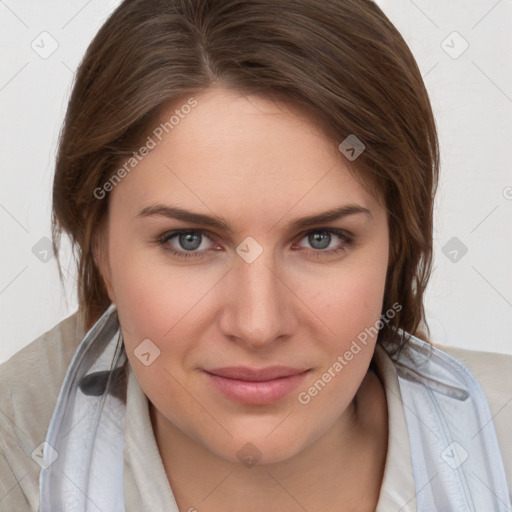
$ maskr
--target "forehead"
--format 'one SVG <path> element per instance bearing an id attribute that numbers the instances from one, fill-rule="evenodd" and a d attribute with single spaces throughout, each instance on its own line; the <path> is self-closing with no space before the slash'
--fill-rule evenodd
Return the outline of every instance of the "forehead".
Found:
<path id="1" fill-rule="evenodd" d="M 300 204 L 302 212 L 317 211 L 319 204 L 331 207 L 350 202 L 369 207 L 376 201 L 350 171 L 346 161 L 336 146 L 306 114 L 286 104 L 255 96 L 247 96 L 223 89 L 212 89 L 193 97 L 196 103 L 193 108 L 181 108 L 189 103 L 189 96 L 163 110 L 148 134 L 156 143 L 156 147 L 147 154 L 113 191 L 114 196 L 121 196 L 132 209 L 144 207 L 152 201 L 179 203 L 189 206 L 234 211 L 249 210 L 256 215 L 266 208 L 283 212 Z M 159 140 L 154 134 L 157 127 L 167 127 Z"/>

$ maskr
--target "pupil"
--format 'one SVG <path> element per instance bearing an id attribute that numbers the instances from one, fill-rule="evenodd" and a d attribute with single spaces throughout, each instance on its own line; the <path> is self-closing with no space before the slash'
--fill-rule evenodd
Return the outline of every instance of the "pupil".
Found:
<path id="1" fill-rule="evenodd" d="M 200 245 L 200 235 L 195 233 L 183 233 L 185 234 L 180 234 L 179 239 L 180 245 L 186 250 L 192 250 L 197 249 Z M 197 239 L 194 241 L 194 237 Z"/>
<path id="2" fill-rule="evenodd" d="M 312 246 L 317 249 L 323 249 L 329 246 L 330 240 L 330 234 L 326 232 L 318 232 L 311 235 L 310 234 L 309 240 Z M 319 245 L 315 243 L 320 242 Z"/>

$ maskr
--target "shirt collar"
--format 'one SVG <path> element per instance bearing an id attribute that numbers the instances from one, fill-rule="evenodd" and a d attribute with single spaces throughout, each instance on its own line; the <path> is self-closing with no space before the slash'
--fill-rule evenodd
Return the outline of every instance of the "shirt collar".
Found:
<path id="1" fill-rule="evenodd" d="M 395 368 L 388 354 L 381 346 L 377 344 L 373 358 L 378 374 L 385 389 L 388 413 L 388 446 L 383 478 L 378 504 L 376 512 L 416 512 L 416 493 L 412 465 L 407 425 L 404 413 L 404 407 L 401 397 L 398 380 Z"/>
<path id="2" fill-rule="evenodd" d="M 149 413 L 148 399 L 138 383 L 130 364 L 128 364 L 128 373 L 127 396 L 125 428 L 125 465 L 124 480 L 125 488 L 124 492 L 126 512 L 138 512 L 144 510 L 180 512 L 173 495 L 158 448 L 154 434 Z"/>
<path id="3" fill-rule="evenodd" d="M 142 510 L 165 510 L 169 512 L 179 512 L 163 465 L 154 434 L 149 413 L 148 399 L 138 383 L 129 363 L 125 433 L 125 502 L 126 512 Z M 413 474 L 407 426 L 395 368 L 389 356 L 382 347 L 376 346 L 374 360 L 377 372 L 385 389 L 388 413 L 388 447 L 382 484 L 376 512 L 416 512 L 416 493 Z"/>

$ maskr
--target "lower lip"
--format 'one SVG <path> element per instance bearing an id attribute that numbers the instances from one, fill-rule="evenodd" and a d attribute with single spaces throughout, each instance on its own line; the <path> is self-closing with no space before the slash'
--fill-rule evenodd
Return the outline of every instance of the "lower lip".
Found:
<path id="1" fill-rule="evenodd" d="M 257 405 L 266 405 L 277 401 L 283 398 L 300 385 L 303 380 L 310 371 L 306 371 L 299 374 L 261 382 L 247 381 L 226 378 L 206 372 L 204 372 L 211 383 L 227 397 L 244 404 Z"/>

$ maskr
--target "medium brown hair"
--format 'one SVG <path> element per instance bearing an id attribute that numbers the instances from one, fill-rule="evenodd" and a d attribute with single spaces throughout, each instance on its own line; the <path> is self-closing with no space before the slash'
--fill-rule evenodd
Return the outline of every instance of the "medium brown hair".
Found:
<path id="1" fill-rule="evenodd" d="M 336 146 L 352 133 L 365 144 L 365 150 L 351 165 L 352 172 L 373 184 L 385 200 L 390 230 L 390 259 L 382 312 L 398 303 L 402 309 L 380 329 L 379 342 L 390 341 L 399 329 L 423 337 L 422 329 L 426 329 L 423 300 L 432 262 L 433 202 L 439 167 L 439 151 L 435 123 L 428 95 L 415 59 L 400 34 L 376 4 L 367 0 L 125 0 L 110 16 L 91 43 L 77 71 L 59 143 L 53 191 L 52 235 L 56 254 L 62 231 L 69 233 L 77 259 L 79 308 L 88 329 L 111 304 L 105 286 L 93 256 L 93 242 L 108 212 L 108 197 L 99 201 L 93 191 L 109 180 L 124 159 L 131 157 L 167 105 L 216 85 L 245 94 L 253 94 L 286 102 L 308 112 Z"/>

